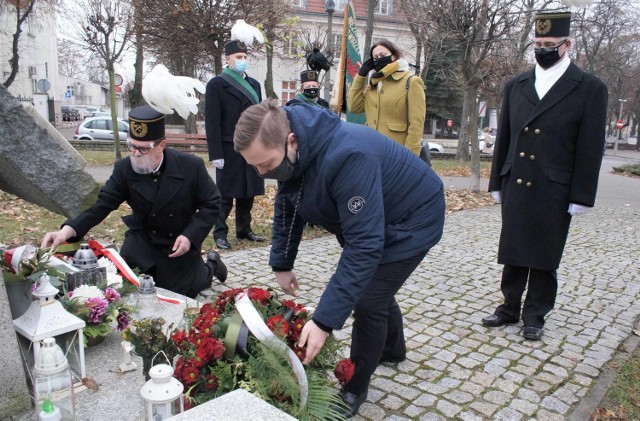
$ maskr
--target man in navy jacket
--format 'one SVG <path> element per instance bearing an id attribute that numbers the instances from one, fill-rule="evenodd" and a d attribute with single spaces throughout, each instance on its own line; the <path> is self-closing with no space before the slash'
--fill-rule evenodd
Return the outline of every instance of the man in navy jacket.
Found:
<path id="1" fill-rule="evenodd" d="M 274 102 L 264 102 L 247 109 L 239 119 L 234 138 L 234 147 L 264 177 L 281 181 L 276 199 L 270 262 L 279 285 L 288 294 L 295 295 L 298 284 L 293 268 L 305 221 L 321 226 L 335 235 L 343 248 L 338 265 L 318 304 L 311 321 L 305 325 L 298 345 L 307 347 L 305 364 L 313 360 L 332 330 L 341 328 L 353 310 L 354 318 L 350 359 L 356 364 L 354 376 L 343 388 L 340 395 L 349 408 L 344 415 L 353 416 L 366 398 L 370 378 L 380 362 L 405 360 L 406 352 L 401 312 L 394 296 L 427 253 L 441 238 L 444 224 L 445 204 L 442 182 L 432 170 L 408 149 L 370 128 L 341 121 L 336 115 L 320 107 L 304 105 L 280 107 Z"/>

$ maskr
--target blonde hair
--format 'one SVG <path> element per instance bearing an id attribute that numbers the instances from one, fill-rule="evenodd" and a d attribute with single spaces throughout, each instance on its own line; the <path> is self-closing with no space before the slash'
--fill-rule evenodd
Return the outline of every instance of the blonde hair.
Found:
<path id="1" fill-rule="evenodd" d="M 257 137 L 260 139 L 267 149 L 274 149 L 285 143 L 288 135 L 291 131 L 291 126 L 286 112 L 283 108 L 279 106 L 277 100 L 273 99 L 269 99 L 248 108 L 242 113 L 236 127 L 234 134 L 234 149 L 238 152 L 242 151 L 249 147 Z"/>

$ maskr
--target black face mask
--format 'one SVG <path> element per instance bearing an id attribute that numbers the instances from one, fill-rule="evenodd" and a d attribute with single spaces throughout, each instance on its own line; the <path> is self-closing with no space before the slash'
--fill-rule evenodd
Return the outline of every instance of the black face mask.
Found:
<path id="1" fill-rule="evenodd" d="M 380 71 L 386 66 L 391 63 L 392 63 L 393 60 L 391 55 L 383 57 L 382 57 L 375 59 L 374 60 L 374 66 L 375 70 L 379 72 Z"/>
<path id="2" fill-rule="evenodd" d="M 289 161 L 287 151 L 288 153 L 287 143 L 285 143 L 285 154 L 282 163 L 275 168 L 263 174 L 259 174 L 262 178 L 273 179 L 280 181 L 286 181 L 292 178 L 295 170 L 295 165 Z"/>
<path id="3" fill-rule="evenodd" d="M 551 67 L 557 63 L 561 58 L 558 51 L 560 46 L 562 46 L 567 40 L 561 42 L 557 45 L 553 47 L 542 47 L 534 49 L 535 57 L 538 64 L 545 70 Z"/>
<path id="4" fill-rule="evenodd" d="M 318 88 L 307 88 L 303 89 L 303 94 L 309 98 L 314 99 L 318 97 L 319 92 Z"/>

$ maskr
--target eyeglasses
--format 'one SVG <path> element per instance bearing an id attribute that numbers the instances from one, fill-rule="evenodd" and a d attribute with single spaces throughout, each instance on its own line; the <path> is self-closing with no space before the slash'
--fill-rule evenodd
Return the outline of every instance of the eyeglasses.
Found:
<path id="1" fill-rule="evenodd" d="M 141 147 L 134 145 L 128 141 L 124 144 L 129 152 L 134 153 L 137 151 L 141 154 L 144 155 L 150 153 L 152 149 L 156 146 L 155 143 L 151 143 L 151 146 L 147 147 Z"/>

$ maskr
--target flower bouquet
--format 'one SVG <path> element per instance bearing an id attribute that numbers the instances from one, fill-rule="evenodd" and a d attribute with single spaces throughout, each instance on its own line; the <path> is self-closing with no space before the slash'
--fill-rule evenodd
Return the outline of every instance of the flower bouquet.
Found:
<path id="1" fill-rule="evenodd" d="M 162 350 L 170 361 L 177 355 L 178 351 L 174 343 L 169 338 L 169 332 L 172 328 L 172 324 L 166 329 L 162 329 L 166 321 L 160 317 L 158 318 L 147 318 L 139 320 L 133 320 L 127 328 L 122 333 L 122 339 L 129 342 L 133 347 L 133 354 L 140 356 L 143 360 L 143 374 L 147 382 L 150 378 L 148 374 L 152 364 L 153 358 Z"/>
<path id="2" fill-rule="evenodd" d="M 203 306 L 189 329 L 175 330 L 170 337 L 180 350 L 174 374 L 185 387 L 185 406 L 189 407 L 197 405 L 239 388 L 246 390 L 299 419 L 342 419 L 336 409 L 341 403 L 335 392 L 329 375 L 335 366 L 338 343 L 333 336 L 329 336 L 322 350 L 311 363 L 304 367 L 306 374 L 308 390 L 305 405 L 301 405 L 301 393 L 300 384 L 282 351 L 259 341 L 255 336 L 249 334 L 236 307 L 235 297 L 244 291 L 266 325 L 276 337 L 293 351 L 298 358 L 303 360 L 306 350 L 296 345 L 303 327 L 310 318 L 310 313 L 302 306 L 290 300 L 279 300 L 271 290 L 250 288 L 228 290 Z"/>
<path id="3" fill-rule="evenodd" d="M 84 329 L 85 345 L 92 345 L 100 342 L 115 329 L 122 331 L 127 327 L 130 321 L 130 314 L 136 311 L 134 307 L 123 300 L 120 293 L 112 287 L 101 287 L 89 285 L 82 285 L 68 292 L 62 297 L 61 301 L 66 310 L 87 322 Z"/>

